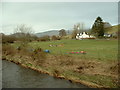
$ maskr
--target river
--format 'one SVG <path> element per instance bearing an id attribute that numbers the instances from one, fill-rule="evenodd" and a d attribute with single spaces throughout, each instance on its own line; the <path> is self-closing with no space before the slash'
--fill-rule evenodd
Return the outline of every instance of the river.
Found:
<path id="1" fill-rule="evenodd" d="M 38 72 L 34 71 L 30 69 L 24 68 L 18 65 L 17 65 L 14 63 L 4 60 L 2 62 L 2 87 L 5 88 L 89 88 L 85 86 L 77 83 L 72 83 L 67 80 L 62 79 L 58 79 L 53 77 L 46 74 L 42 74 Z"/>

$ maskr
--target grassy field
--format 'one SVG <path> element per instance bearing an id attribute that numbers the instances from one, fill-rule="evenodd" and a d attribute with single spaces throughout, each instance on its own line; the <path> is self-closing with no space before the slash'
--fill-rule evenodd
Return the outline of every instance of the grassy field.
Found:
<path id="1" fill-rule="evenodd" d="M 94 87 L 96 87 L 96 84 L 104 87 L 109 87 L 113 88 L 114 87 L 118 87 L 118 64 L 117 60 L 118 50 L 118 40 L 114 39 L 109 40 L 105 39 L 87 40 L 70 40 L 66 39 L 68 40 L 49 41 L 45 42 L 34 42 L 28 43 L 27 47 L 24 47 L 28 49 L 30 48 L 34 49 L 41 48 L 44 50 L 48 49 L 51 52 L 47 54 L 45 53 L 44 52 L 43 57 L 45 54 L 46 58 L 41 58 L 40 52 L 37 52 L 38 56 L 34 56 L 36 55 L 35 53 L 32 57 L 31 54 L 26 54 L 29 53 L 28 51 L 18 52 L 18 50 L 15 56 L 11 54 L 6 56 L 4 55 L 8 60 L 13 61 L 17 63 L 18 62 L 25 65 L 25 66 L 29 66 L 38 69 L 36 70 L 41 70 L 49 73 L 49 74 L 54 76 L 54 75 L 58 77 L 61 76 L 74 81 L 79 81 L 86 85 Z M 86 51 L 86 54 L 70 54 L 67 52 L 73 52 L 82 51 Z M 14 43 L 13 46 L 16 47 L 20 45 L 20 43 Z M 37 57 L 36 59 L 34 58 L 33 60 L 33 57 Z M 53 45 L 51 48 L 50 45 Z"/>
<path id="2" fill-rule="evenodd" d="M 34 48 L 38 48 L 39 47 L 43 49 L 43 50 L 47 49 L 50 50 L 50 54 L 58 55 L 59 54 L 66 54 L 71 55 L 77 57 L 79 57 L 85 59 L 94 59 L 98 60 L 105 61 L 117 60 L 118 47 L 118 43 L 117 40 L 61 40 L 59 41 L 40 42 L 34 42 L 30 43 L 30 46 Z M 68 54 L 68 52 L 73 52 L 71 51 L 75 52 L 80 51 L 86 51 L 86 54 Z M 57 47 L 53 46 L 53 47 L 48 46 L 50 45 L 57 45 Z M 62 44 L 64 46 L 59 46 Z"/>

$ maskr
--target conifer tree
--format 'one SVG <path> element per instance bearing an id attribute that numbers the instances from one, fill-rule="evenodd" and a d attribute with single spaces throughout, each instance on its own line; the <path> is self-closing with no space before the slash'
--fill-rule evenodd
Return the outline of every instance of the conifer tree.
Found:
<path id="1" fill-rule="evenodd" d="M 97 37 L 103 37 L 104 33 L 104 24 L 102 19 L 100 18 L 102 17 L 97 17 L 92 27 L 92 34 L 96 36 Z"/>

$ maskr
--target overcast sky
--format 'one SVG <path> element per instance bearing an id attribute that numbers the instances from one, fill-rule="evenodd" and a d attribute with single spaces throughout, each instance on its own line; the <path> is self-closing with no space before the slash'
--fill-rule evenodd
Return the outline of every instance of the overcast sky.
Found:
<path id="1" fill-rule="evenodd" d="M 91 28 L 92 25 L 97 17 L 99 16 L 104 20 L 102 21 L 108 22 L 112 25 L 117 25 L 118 23 L 118 3 L 116 2 L 77 2 L 63 2 L 65 3 L 59 2 L 33 2 L 35 3 L 31 2 L 6 2 L 2 3 L 2 20 L 3 28 L 2 32 L 6 34 L 10 34 L 14 33 L 14 29 L 17 25 L 24 24 L 25 24 L 32 27 L 35 33 L 42 32 L 50 30 L 58 30 L 63 29 L 70 30 L 73 28 L 74 24 L 81 23 L 81 22 L 84 23 L 84 28 Z"/>

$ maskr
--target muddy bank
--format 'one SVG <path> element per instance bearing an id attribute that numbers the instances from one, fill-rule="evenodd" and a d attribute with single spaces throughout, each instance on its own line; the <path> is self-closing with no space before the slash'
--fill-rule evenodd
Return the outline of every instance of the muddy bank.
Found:
<path id="1" fill-rule="evenodd" d="M 22 60 L 23 58 L 20 59 L 18 56 L 17 58 L 19 58 L 19 60 L 15 60 L 15 58 L 10 56 L 6 56 L 6 57 L 2 59 L 4 59 L 15 63 L 22 66 L 22 67 L 29 68 L 36 71 L 41 73 L 48 74 L 49 75 L 57 78 L 69 80 L 70 82 L 74 82 L 82 84 L 87 86 L 91 88 L 110 88 L 106 86 L 107 87 L 100 85 L 90 82 L 88 82 L 84 80 L 77 80 L 73 78 L 68 76 L 67 78 L 66 76 L 59 74 L 56 70 L 55 72 L 51 72 L 47 70 L 43 69 L 45 68 L 38 67 L 40 68 L 36 67 L 36 65 L 32 64 L 32 65 L 31 67 L 30 62 L 23 63 Z"/>

